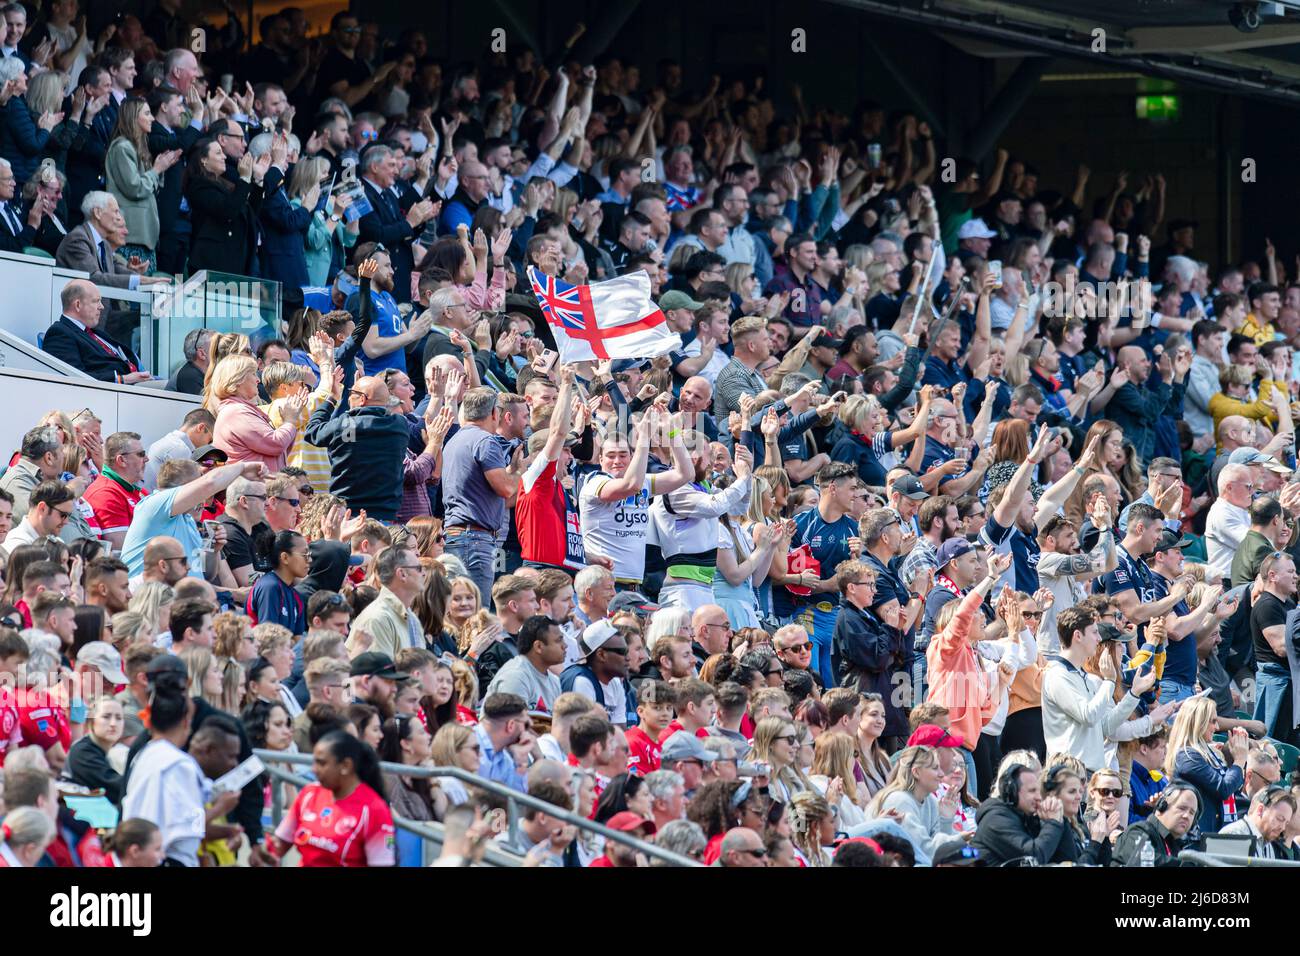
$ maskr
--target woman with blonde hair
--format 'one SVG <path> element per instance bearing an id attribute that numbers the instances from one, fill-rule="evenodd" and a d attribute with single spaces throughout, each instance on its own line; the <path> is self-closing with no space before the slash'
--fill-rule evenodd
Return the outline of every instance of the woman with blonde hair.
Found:
<path id="1" fill-rule="evenodd" d="M 469 636 L 465 631 L 466 626 L 472 617 L 482 610 L 482 603 L 477 584 L 467 576 L 452 576 L 447 574 L 450 591 L 446 606 L 445 625 L 455 636 L 462 653 L 469 644 Z"/>
<path id="2" fill-rule="evenodd" d="M 329 493 L 317 490 L 314 494 L 302 501 L 297 529 L 309 542 L 328 537 L 325 525 L 333 508 L 346 508 L 343 499 Z"/>
<path id="3" fill-rule="evenodd" d="M 287 190 L 291 206 L 311 211 L 311 219 L 305 234 L 304 249 L 308 286 L 326 286 L 333 280 L 329 270 L 337 252 L 337 261 L 344 262 L 348 256 L 346 251 L 356 245 L 359 233 L 359 219 L 349 223 L 342 222 L 341 218 L 352 201 L 351 196 L 341 191 L 336 193 L 326 201 L 324 208 L 318 208 L 322 190 L 329 181 L 330 163 L 325 157 L 303 157 L 294 167 Z"/>
<path id="4" fill-rule="evenodd" d="M 439 728 L 430 745 L 430 760 L 434 767 L 454 767 L 470 773 L 479 773 L 481 755 L 479 743 L 473 728 L 464 724 L 453 722 Z M 470 798 L 469 792 L 464 783 L 452 777 L 443 777 L 438 781 L 451 807 L 467 802 Z"/>
<path id="5" fill-rule="evenodd" d="M 209 365 L 205 372 L 201 406 L 216 415 L 219 409 L 219 399 L 213 393 L 213 378 L 221 360 L 230 355 L 245 355 L 253 358 L 253 350 L 248 336 L 238 333 L 218 333 L 213 335 L 209 341 Z"/>
<path id="6" fill-rule="evenodd" d="M 818 791 L 838 809 L 838 821 L 842 830 L 867 821 L 864 810 L 867 801 L 865 789 L 858 786 L 854 771 L 855 744 L 852 737 L 842 731 L 827 731 L 817 737 L 814 746 L 814 756 L 809 778 Z M 837 793 L 840 799 L 833 800 Z"/>
<path id="7" fill-rule="evenodd" d="M 213 707 L 222 710 L 223 674 L 217 660 L 210 650 L 204 647 L 194 646 L 181 651 L 178 656 L 186 665 L 189 677 L 189 688 L 191 696 L 199 697 Z"/>
<path id="8" fill-rule="evenodd" d="M 253 633 L 251 619 L 246 615 L 235 612 L 223 612 L 213 616 L 213 629 L 216 636 L 212 651 L 220 657 L 231 659 L 241 663 L 258 657 L 257 645 Z"/>
<path id="9" fill-rule="evenodd" d="M 1223 801 L 1241 790 L 1244 785 L 1244 770 L 1249 749 L 1249 739 L 1246 731 L 1238 726 L 1229 732 L 1226 745 L 1213 742 L 1217 712 L 1212 698 L 1193 697 L 1183 701 L 1169 736 L 1164 770 L 1171 783 L 1183 783 L 1194 787 L 1199 794 L 1202 811 L 1199 826 L 1202 833 L 1216 833 L 1223 827 Z M 1225 749 L 1231 759 L 1231 765 L 1223 757 Z"/>
<path id="10" fill-rule="evenodd" d="M 942 801 L 934 797 L 942 783 L 943 773 L 935 747 L 913 746 L 900 751 L 889 782 L 871 799 L 866 808 L 868 819 L 882 818 L 892 809 L 902 816 L 900 822 L 918 849 L 928 857 L 932 857 L 940 845 L 953 836 L 955 814 L 959 792 L 949 787 Z"/>
<path id="11" fill-rule="evenodd" d="M 797 793 L 788 805 L 786 810 L 791 832 L 790 838 L 799 857 L 810 867 L 825 867 L 832 865 L 833 859 L 829 846 L 833 845 L 836 832 L 836 820 L 833 806 L 821 795 L 813 791 Z"/>
<path id="12" fill-rule="evenodd" d="M 453 697 L 455 704 L 456 722 L 464 725 L 471 726 L 477 723 L 476 709 L 479 697 L 479 686 L 475 669 L 461 658 L 444 659 L 452 672 L 454 692 Z"/>
<path id="13" fill-rule="evenodd" d="M 136 589 L 128 604 L 128 611 L 138 612 L 142 618 L 142 623 L 137 636 L 150 641 L 170 629 L 170 607 L 174 600 L 174 592 L 172 588 L 158 581 L 145 581 Z M 114 631 L 117 635 L 117 621 L 114 617 Z"/>
<path id="14" fill-rule="evenodd" d="M 885 786 L 892 772 L 893 765 L 880 741 L 886 726 L 886 708 L 882 695 L 877 693 L 866 693 L 861 695 L 863 699 L 862 713 L 856 732 L 855 758 L 856 764 L 856 783 L 869 799 Z"/>
<path id="15" fill-rule="evenodd" d="M 105 180 L 107 189 L 115 198 L 126 223 L 128 243 L 118 250 L 125 258 L 142 260 L 151 273 L 157 265 L 155 251 L 159 238 L 160 224 L 156 195 L 163 187 L 165 173 L 181 158 L 181 150 L 170 150 L 153 158 L 148 146 L 148 138 L 155 119 L 146 100 L 136 97 L 128 97 L 119 104 L 116 124 L 112 132 L 105 159 Z"/>
<path id="16" fill-rule="evenodd" d="M 229 462 L 258 461 L 270 472 L 277 472 L 285 466 L 288 453 L 298 433 L 298 422 L 306 406 L 307 392 L 301 387 L 291 395 L 277 399 L 273 404 L 285 423 L 278 428 L 273 427 L 269 415 L 258 406 L 259 382 L 257 362 L 253 357 L 238 355 L 222 359 L 212 377 L 212 396 L 217 402 L 216 422 L 213 432 L 213 445 L 227 453 Z"/>
<path id="17" fill-rule="evenodd" d="M 2 836 L 0 840 L 0 868 L 16 867 L 29 868 L 37 866 L 47 848 L 53 841 L 56 835 L 54 822 L 45 811 L 32 806 L 21 806 L 8 811 L 4 817 Z"/>
<path id="18" fill-rule="evenodd" d="M 855 465 L 859 476 L 869 487 L 885 487 L 887 471 L 903 463 L 895 450 L 914 442 L 917 448 L 923 448 L 924 442 L 915 441 L 926 433 L 933 393 L 932 386 L 922 386 L 914 420 L 905 429 L 888 430 L 888 413 L 874 396 L 851 396 L 840 410 L 840 421 L 846 427 L 843 435 L 833 446 L 830 453 L 831 460 Z M 906 463 L 919 473 L 922 455 L 914 450 Z"/>
<path id="19" fill-rule="evenodd" d="M 788 804 L 795 794 L 812 790 L 812 783 L 798 766 L 798 750 L 799 732 L 794 722 L 780 717 L 769 716 L 759 720 L 755 728 L 751 754 L 748 759 L 764 762 L 770 765 L 769 786 L 772 797 Z"/>
<path id="20" fill-rule="evenodd" d="M 124 654 L 129 647 L 135 644 L 145 643 L 152 644 L 155 635 L 147 632 L 145 616 L 139 612 L 127 610 L 113 615 L 111 619 L 114 639 L 113 643 L 118 652 Z"/>
<path id="21" fill-rule="evenodd" d="M 1109 818 L 1110 814 L 1119 812 L 1121 799 L 1124 795 L 1123 782 L 1119 771 L 1104 769 L 1093 773 L 1087 784 L 1087 808 L 1084 815 L 1086 823 L 1099 815 Z M 1118 838 L 1118 832 L 1112 831 L 1110 835 L 1112 844 Z M 1120 833 L 1127 818 L 1126 814 L 1120 817 Z"/>

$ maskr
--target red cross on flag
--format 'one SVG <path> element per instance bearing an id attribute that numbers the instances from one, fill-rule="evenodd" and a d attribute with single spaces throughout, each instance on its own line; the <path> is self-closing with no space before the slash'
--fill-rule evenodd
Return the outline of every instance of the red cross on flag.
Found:
<path id="1" fill-rule="evenodd" d="M 593 360 L 652 357 L 683 348 L 680 336 L 669 329 L 664 315 L 652 300 L 650 279 L 643 271 L 637 270 L 611 280 L 580 286 L 571 285 L 530 267 L 527 275 L 544 317 L 552 329 L 562 364 Z"/>

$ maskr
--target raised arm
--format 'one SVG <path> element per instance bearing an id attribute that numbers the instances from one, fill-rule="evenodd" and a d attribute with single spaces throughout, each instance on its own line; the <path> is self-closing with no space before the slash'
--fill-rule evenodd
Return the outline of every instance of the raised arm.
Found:
<path id="1" fill-rule="evenodd" d="M 1020 464 L 993 513 L 994 520 L 1005 529 L 1013 526 L 1020 504 L 1029 491 L 1030 482 L 1034 471 L 1047 456 L 1052 441 L 1048 426 L 1040 426 L 1034 445 L 1025 461 Z"/>

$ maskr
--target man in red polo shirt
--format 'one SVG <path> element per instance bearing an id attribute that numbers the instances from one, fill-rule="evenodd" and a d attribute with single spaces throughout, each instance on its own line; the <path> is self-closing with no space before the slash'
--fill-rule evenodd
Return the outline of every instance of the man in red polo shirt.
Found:
<path id="1" fill-rule="evenodd" d="M 141 483 L 148 457 L 139 434 L 132 432 L 115 432 L 105 440 L 104 465 L 99 476 L 88 487 L 83 497 L 94 513 L 89 522 L 100 538 L 110 542 L 114 550 L 120 551 L 137 503 L 147 494 Z"/>
<path id="2" fill-rule="evenodd" d="M 643 854 L 633 848 L 616 841 L 606 839 L 604 854 L 591 862 L 587 867 L 632 867 L 649 865 Z M 606 826 L 614 830 L 631 834 L 645 840 L 657 831 L 653 820 L 645 819 L 630 811 L 623 811 L 616 814 L 607 821 Z"/>
<path id="3" fill-rule="evenodd" d="M 515 517 L 523 560 L 562 567 L 566 557 L 566 503 L 560 480 L 567 472 L 572 457 L 567 445 L 573 400 L 573 369 L 565 366 L 561 372 L 561 386 L 556 406 L 552 412 L 549 428 L 535 430 L 528 442 L 528 453 L 534 459 L 522 476 L 515 506 Z"/>

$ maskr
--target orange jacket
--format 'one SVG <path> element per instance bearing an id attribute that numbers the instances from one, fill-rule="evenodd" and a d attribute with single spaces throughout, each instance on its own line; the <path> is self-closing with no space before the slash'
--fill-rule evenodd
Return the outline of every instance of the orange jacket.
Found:
<path id="1" fill-rule="evenodd" d="M 949 708 L 949 732 L 961 735 L 967 749 L 974 751 L 982 728 L 996 713 L 999 707 L 999 696 L 993 693 L 987 676 L 974 649 L 967 640 L 975 613 L 979 613 L 983 595 L 973 589 L 961 601 L 954 617 L 947 627 L 934 635 L 926 651 L 929 691 L 926 700 Z"/>

